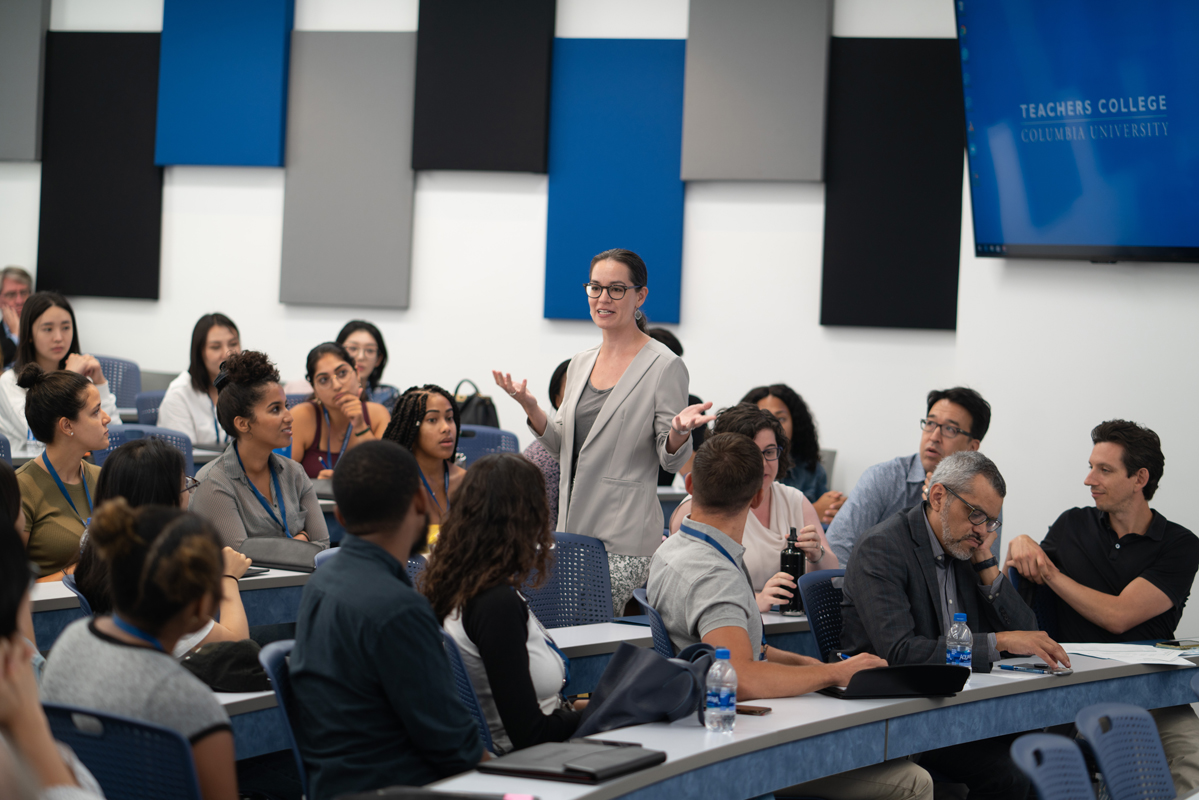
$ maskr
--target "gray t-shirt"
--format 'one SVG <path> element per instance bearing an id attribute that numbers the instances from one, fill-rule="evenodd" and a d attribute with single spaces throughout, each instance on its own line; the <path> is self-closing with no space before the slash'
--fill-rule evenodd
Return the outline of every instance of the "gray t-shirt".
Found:
<path id="1" fill-rule="evenodd" d="M 594 388 L 589 378 L 585 383 L 583 392 L 575 411 L 575 429 L 571 467 L 572 471 L 571 478 L 572 484 L 578 463 L 579 453 L 610 393 L 612 388 L 601 391 Z"/>
<path id="2" fill-rule="evenodd" d="M 735 561 L 730 560 L 712 545 L 681 530 L 671 536 L 658 548 L 651 562 L 646 592 L 650 603 L 660 614 L 677 651 L 701 641 L 707 633 L 721 627 L 736 626 L 747 630 L 752 651 L 759 657 L 763 633 L 763 623 L 743 561 L 744 547 L 714 527 L 693 521 L 688 515 L 683 521 L 684 525 L 708 536 L 722 547 Z"/>
<path id="3" fill-rule="evenodd" d="M 169 654 L 119 641 L 95 629 L 93 620 L 88 618 L 71 623 L 57 640 L 48 660 L 40 691 L 42 702 L 75 706 L 140 720 L 176 730 L 193 744 L 208 735 L 220 730 L 231 730 L 229 717 L 210 689 L 184 668 Z"/>

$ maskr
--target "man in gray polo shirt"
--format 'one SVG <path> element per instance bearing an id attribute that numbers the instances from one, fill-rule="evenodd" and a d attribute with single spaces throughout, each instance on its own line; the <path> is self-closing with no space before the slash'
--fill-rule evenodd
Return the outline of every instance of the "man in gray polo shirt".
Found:
<path id="1" fill-rule="evenodd" d="M 660 613 L 676 649 L 701 641 L 727 649 L 738 678 L 738 700 L 794 696 L 845 683 L 859 670 L 887 665 L 883 659 L 865 653 L 832 665 L 765 645 L 762 621 L 743 561 L 742 539 L 749 510 L 764 500 L 764 456 L 752 439 L 739 434 L 720 434 L 707 439 L 695 454 L 693 470 L 686 478 L 687 489 L 692 496 L 692 509 L 679 531 L 659 547 L 651 562 L 647 590 L 648 600 Z M 785 793 L 867 800 L 932 800 L 932 780 L 925 770 L 903 758 L 824 778 L 787 789 Z"/>

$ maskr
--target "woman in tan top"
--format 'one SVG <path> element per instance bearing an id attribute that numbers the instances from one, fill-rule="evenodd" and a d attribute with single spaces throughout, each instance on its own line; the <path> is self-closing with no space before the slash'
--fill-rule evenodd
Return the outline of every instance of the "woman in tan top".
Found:
<path id="1" fill-rule="evenodd" d="M 33 435 L 47 446 L 44 453 L 17 469 L 25 521 L 24 537 L 29 558 L 39 566 L 39 580 L 61 580 L 64 569 L 79 552 L 80 539 L 92 512 L 92 500 L 101 468 L 82 460 L 88 452 L 108 448 L 110 416 L 102 409 L 100 392 L 90 380 L 80 373 L 64 370 L 46 373 L 36 362 L 24 366 L 16 383 L 26 391 L 25 415 Z"/>

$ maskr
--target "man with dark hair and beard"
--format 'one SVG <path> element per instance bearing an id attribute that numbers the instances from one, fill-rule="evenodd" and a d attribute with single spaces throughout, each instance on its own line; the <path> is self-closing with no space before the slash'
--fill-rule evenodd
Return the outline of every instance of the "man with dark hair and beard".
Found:
<path id="1" fill-rule="evenodd" d="M 391 441 L 369 442 L 349 451 L 338 463 L 332 480 L 338 519 L 347 530 L 337 557 L 322 566 L 305 586 L 298 614 L 296 642 L 290 661 L 291 684 L 297 700 L 293 709 L 297 740 L 309 777 L 309 796 L 317 800 L 396 785 L 422 785 L 472 768 L 484 756 L 477 725 L 457 696 L 439 625 L 427 601 L 413 587 L 405 566 L 410 553 L 423 549 L 428 526 L 427 495 L 420 490 L 420 471 L 413 454 Z"/>

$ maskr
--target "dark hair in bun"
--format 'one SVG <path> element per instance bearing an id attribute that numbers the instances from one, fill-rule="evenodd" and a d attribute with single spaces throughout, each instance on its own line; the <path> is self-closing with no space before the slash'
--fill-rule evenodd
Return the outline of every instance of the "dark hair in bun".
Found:
<path id="1" fill-rule="evenodd" d="M 18 374 L 17 385 L 27 391 L 26 397 L 25 414 L 30 430 L 39 441 L 49 445 L 53 440 L 59 419 L 64 417 L 75 421 L 86 402 L 87 389 L 92 383 L 81 374 L 63 370 L 47 373 L 36 362 L 25 364 Z"/>
<path id="2" fill-rule="evenodd" d="M 221 371 L 215 382 L 218 392 L 217 410 L 219 422 L 229 436 L 236 439 L 239 435 L 234 423 L 236 417 L 253 418 L 252 410 L 261 399 L 268 384 L 279 383 L 280 377 L 278 370 L 265 354 L 257 351 L 244 351 L 232 356 L 221 365 Z"/>
<path id="3" fill-rule="evenodd" d="M 172 507 L 148 506 L 132 509 L 123 497 L 104 502 L 96 509 L 89 527 L 89 537 L 110 567 L 109 587 L 114 609 L 132 621 L 155 634 L 188 604 L 210 593 L 220 600 L 223 563 L 218 536 L 202 517 Z"/>

